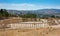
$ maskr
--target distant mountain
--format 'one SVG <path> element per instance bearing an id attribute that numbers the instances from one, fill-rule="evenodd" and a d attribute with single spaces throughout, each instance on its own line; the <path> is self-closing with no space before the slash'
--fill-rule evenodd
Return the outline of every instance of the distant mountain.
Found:
<path id="1" fill-rule="evenodd" d="M 38 14 L 43 14 L 54 15 L 60 15 L 60 9 L 40 9 L 38 10 L 6 10 L 10 13 L 15 14 L 25 14 L 29 13 Z"/>

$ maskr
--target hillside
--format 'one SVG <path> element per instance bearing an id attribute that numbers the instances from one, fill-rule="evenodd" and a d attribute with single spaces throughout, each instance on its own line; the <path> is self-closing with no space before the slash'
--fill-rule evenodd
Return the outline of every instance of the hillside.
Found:
<path id="1" fill-rule="evenodd" d="M 31 13 L 40 14 L 51 14 L 60 15 L 60 9 L 40 9 L 38 10 L 8 10 L 9 13 L 21 14 Z"/>

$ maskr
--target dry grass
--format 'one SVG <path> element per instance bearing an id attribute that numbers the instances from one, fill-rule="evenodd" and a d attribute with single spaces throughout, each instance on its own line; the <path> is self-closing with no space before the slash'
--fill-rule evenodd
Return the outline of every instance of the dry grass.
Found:
<path id="1" fill-rule="evenodd" d="M 0 36 L 60 36 L 60 28 L 41 28 L 39 29 L 23 29 L 13 30 L 9 30 L 1 31 L 0 29 Z"/>
<path id="2" fill-rule="evenodd" d="M 9 24 L 14 23 L 18 23 L 22 21 L 20 18 L 16 17 L 15 18 L 11 18 L 3 20 L 0 20 L 0 24 Z"/>

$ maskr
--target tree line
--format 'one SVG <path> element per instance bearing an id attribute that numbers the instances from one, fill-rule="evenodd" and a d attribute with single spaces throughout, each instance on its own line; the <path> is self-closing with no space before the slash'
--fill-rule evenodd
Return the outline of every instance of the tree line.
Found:
<path id="1" fill-rule="evenodd" d="M 48 17 L 55 18 L 60 18 L 59 16 L 51 15 L 52 16 L 48 15 L 43 15 L 42 13 L 42 15 L 29 13 L 25 14 L 21 15 L 23 14 L 15 14 L 7 13 L 9 12 L 5 9 L 0 9 L 0 19 L 4 18 L 2 19 L 6 18 L 11 17 L 16 17 L 20 16 L 18 17 L 27 18 L 50 18 Z M 18 16 L 17 16 L 17 15 L 18 15 Z"/>

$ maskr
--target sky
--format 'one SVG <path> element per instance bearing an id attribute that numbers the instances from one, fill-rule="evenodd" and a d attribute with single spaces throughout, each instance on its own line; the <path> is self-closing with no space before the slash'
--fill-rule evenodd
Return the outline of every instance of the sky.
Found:
<path id="1" fill-rule="evenodd" d="M 4 9 L 17 10 L 31 10 L 44 9 L 60 9 L 60 0 L 0 0 L 0 9 Z"/>

